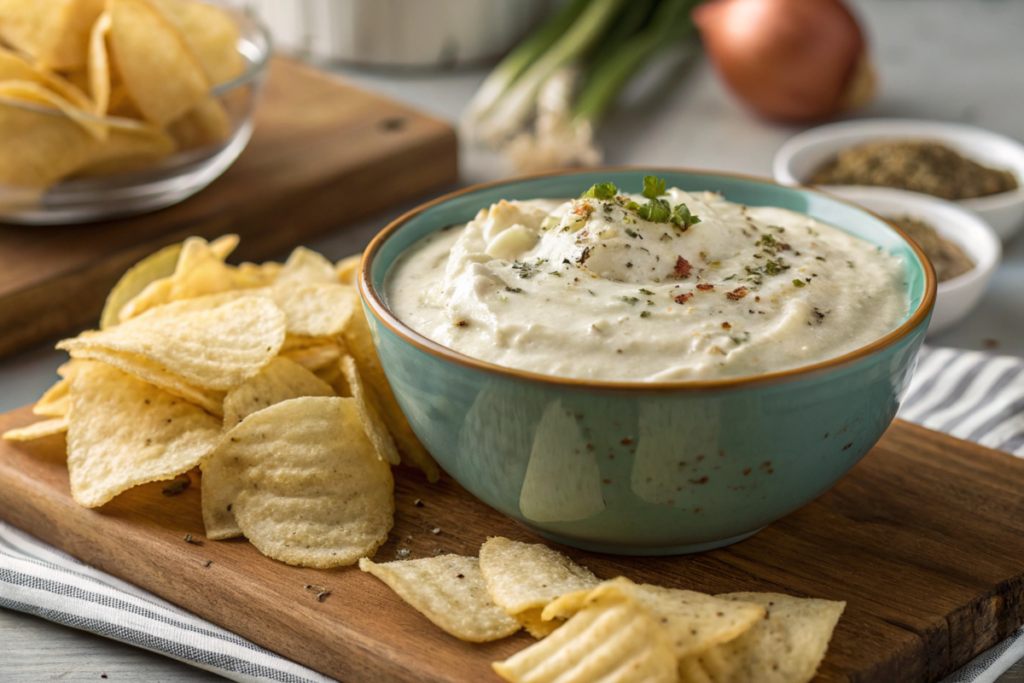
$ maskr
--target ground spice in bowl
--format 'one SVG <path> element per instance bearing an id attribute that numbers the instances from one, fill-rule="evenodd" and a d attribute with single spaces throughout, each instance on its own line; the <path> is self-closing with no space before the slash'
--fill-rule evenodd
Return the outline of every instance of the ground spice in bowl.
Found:
<path id="1" fill-rule="evenodd" d="M 884 186 L 928 194 L 950 200 L 968 199 L 1015 190 L 1018 186 L 1017 178 L 1009 171 L 990 168 L 965 157 L 939 142 L 926 140 L 886 140 L 857 145 L 842 150 L 832 159 L 817 169 L 809 181 L 816 185 L 851 185 Z"/>
<path id="2" fill-rule="evenodd" d="M 918 219 L 908 216 L 891 216 L 886 219 L 903 231 L 909 237 L 918 244 L 930 261 L 935 269 L 938 282 L 946 282 L 973 269 L 975 265 L 964 253 L 960 247 L 939 235 L 932 226 Z"/>

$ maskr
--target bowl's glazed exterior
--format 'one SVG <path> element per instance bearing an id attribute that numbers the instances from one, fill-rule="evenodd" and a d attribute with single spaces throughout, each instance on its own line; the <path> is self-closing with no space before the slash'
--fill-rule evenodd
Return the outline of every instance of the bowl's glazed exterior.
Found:
<path id="1" fill-rule="evenodd" d="M 363 259 L 360 286 L 379 357 L 396 396 L 417 435 L 442 467 L 459 483 L 490 506 L 559 542 L 593 551 L 642 555 L 694 552 L 726 545 L 746 537 L 824 493 L 865 455 L 891 423 L 910 380 L 935 297 L 935 279 L 927 260 L 896 230 L 872 214 L 820 193 L 746 178 L 660 169 L 610 169 L 536 177 L 472 188 L 421 207 L 390 225 L 371 245 Z M 495 366 L 451 351 L 409 330 L 389 313 L 382 293 L 386 271 L 404 249 L 433 230 L 471 219 L 478 209 L 500 199 L 577 196 L 594 183 L 611 180 L 621 187 L 640 187 L 643 175 L 653 172 L 686 191 L 719 190 L 732 202 L 792 208 L 861 236 L 905 259 L 911 314 L 898 329 L 873 344 L 839 358 L 798 369 L 746 378 L 694 382 L 652 383 L 595 382 L 544 376 Z"/>

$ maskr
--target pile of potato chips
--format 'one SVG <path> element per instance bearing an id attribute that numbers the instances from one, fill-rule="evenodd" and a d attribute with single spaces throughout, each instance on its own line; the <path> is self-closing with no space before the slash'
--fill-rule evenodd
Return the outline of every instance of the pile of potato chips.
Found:
<path id="1" fill-rule="evenodd" d="M 569 558 L 542 544 L 526 544 L 499 537 L 488 539 L 480 549 L 479 558 L 450 555 L 378 564 L 363 558 L 359 567 L 381 579 L 405 600 L 445 631 L 465 641 L 482 642 L 504 638 L 523 628 L 540 641 L 492 667 L 502 678 L 513 683 L 593 683 L 609 681 L 620 683 L 805 683 L 814 677 L 846 603 L 768 593 L 736 593 L 713 596 L 696 592 L 637 584 L 623 577 L 602 581 Z"/>
<path id="2" fill-rule="evenodd" d="M 263 554 L 290 564 L 317 567 L 346 566 L 374 553 L 392 528 L 394 508 L 392 466 L 403 462 L 420 469 L 434 482 L 439 470 L 406 422 L 382 371 L 353 282 L 356 258 L 334 265 L 315 252 L 297 248 L 285 263 L 226 265 L 225 259 L 239 241 L 233 235 L 208 243 L 200 237 L 160 250 L 128 271 L 108 297 L 100 328 L 59 343 L 72 357 L 60 370 L 62 379 L 41 398 L 33 412 L 49 419 L 3 435 L 9 440 L 27 440 L 65 432 L 72 497 L 82 506 L 99 507 L 133 486 L 172 478 L 201 467 L 203 516 L 209 539 L 222 539 L 245 535 Z"/>
<path id="3" fill-rule="evenodd" d="M 150 166 L 179 150 L 214 144 L 229 137 L 233 125 L 222 103 L 210 95 L 210 88 L 235 78 L 244 71 L 244 61 L 237 48 L 239 33 L 236 22 L 221 9 L 195 0 L 0 0 L 0 184 L 43 189 L 65 178 L 123 173 Z"/>

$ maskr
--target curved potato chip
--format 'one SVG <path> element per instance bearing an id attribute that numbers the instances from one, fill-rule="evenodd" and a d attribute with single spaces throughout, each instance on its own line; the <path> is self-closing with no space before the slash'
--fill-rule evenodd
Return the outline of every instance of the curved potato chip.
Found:
<path id="1" fill-rule="evenodd" d="M 273 300 L 286 316 L 288 332 L 295 335 L 312 336 L 329 336 L 341 333 L 345 328 L 350 317 L 359 312 L 358 297 L 352 289 L 336 283 L 330 284 L 310 284 L 306 285 L 290 284 L 281 285 L 279 275 L 278 282 L 272 289 Z"/>
<path id="2" fill-rule="evenodd" d="M 544 609 L 542 618 L 566 618 L 594 602 L 609 598 L 625 597 L 633 600 L 645 607 L 658 619 L 669 635 L 676 657 L 682 659 L 703 653 L 718 645 L 732 640 L 749 629 L 766 615 L 764 608 L 752 602 L 732 601 L 692 591 L 666 588 L 647 584 L 636 584 L 622 576 L 602 583 L 594 589 L 578 591 L 564 595 Z"/>
<path id="3" fill-rule="evenodd" d="M 519 630 L 518 622 L 493 603 L 487 593 L 485 583 L 476 558 L 449 554 L 434 557 L 377 564 L 367 559 L 360 560 L 359 566 L 361 570 L 372 574 L 385 583 L 405 601 L 449 634 L 467 642 L 486 642 L 503 638 Z"/>
<path id="4" fill-rule="evenodd" d="M 53 435 L 67 432 L 69 421 L 67 417 L 59 417 L 34 423 L 25 427 L 13 429 L 6 432 L 2 435 L 2 438 L 9 441 L 29 441 Z"/>
<path id="5" fill-rule="evenodd" d="M 372 446 L 362 433 L 353 400 L 343 398 L 299 398 L 284 401 L 249 416 L 225 435 L 217 449 L 203 466 L 203 492 L 215 494 L 225 510 L 231 513 L 248 540 L 264 554 L 288 564 L 324 568 L 348 565 L 374 553 L 385 540 L 393 524 L 394 502 L 391 469 L 374 455 Z"/>
<path id="6" fill-rule="evenodd" d="M 340 368 L 357 407 L 360 421 L 365 433 L 373 444 L 378 457 L 382 460 L 392 465 L 400 465 L 400 458 L 394 441 L 383 422 L 377 410 L 368 400 L 354 360 L 351 356 L 345 356 L 340 363 Z"/>
<path id="7" fill-rule="evenodd" d="M 199 408 L 115 368 L 99 362 L 86 362 L 76 371 L 71 388 L 71 407 L 67 440 L 68 464 L 72 495 L 76 502 L 86 507 L 99 507 L 129 488 L 148 482 L 171 479 L 195 467 L 215 448 L 220 438 L 220 421 Z"/>
<path id="8" fill-rule="evenodd" d="M 119 313 L 126 303 L 134 298 L 154 281 L 170 276 L 174 271 L 182 248 L 182 244 L 172 244 L 148 256 L 130 268 L 120 279 L 108 295 L 100 320 L 100 330 L 115 326 L 120 322 Z"/>
<path id="9" fill-rule="evenodd" d="M 111 18 L 109 40 L 114 62 L 131 99 L 146 120 L 162 127 L 182 116 L 205 98 L 210 87 L 210 83 L 201 65 L 173 24 L 159 11 L 143 0 L 109 0 L 108 7 Z"/>
<path id="10" fill-rule="evenodd" d="M 164 369 L 157 363 L 141 355 L 113 350 L 101 347 L 84 347 L 71 351 L 71 359 L 99 361 L 125 372 L 204 409 L 208 412 L 219 417 L 223 414 L 224 391 L 201 388 L 191 384 L 177 375 Z"/>
<path id="11" fill-rule="evenodd" d="M 104 0 L 0 0 L 0 39 L 23 52 L 31 55 L 48 69 L 74 69 L 85 66 L 90 29 L 104 8 Z"/>
<path id="12" fill-rule="evenodd" d="M 167 129 L 169 134 L 176 142 L 180 149 L 191 149 L 219 143 L 224 141 L 230 136 L 232 129 L 231 119 L 227 111 L 221 103 L 212 97 L 207 97 L 183 115 L 168 125 Z"/>
<path id="13" fill-rule="evenodd" d="M 724 600 L 756 604 L 767 610 L 767 614 L 740 636 L 703 654 L 680 661 L 681 682 L 686 683 L 703 680 L 719 683 L 745 683 L 752 680 L 761 683 L 807 683 L 813 679 L 825 655 L 835 627 L 847 603 L 816 599 L 803 599 L 781 594 L 765 593 L 735 593 L 716 596 Z"/>
<path id="14" fill-rule="evenodd" d="M 504 661 L 495 663 L 491 666 L 504 680 L 514 683 L 594 683 L 600 682 L 631 683 L 677 683 L 677 663 L 667 635 L 651 614 L 635 601 L 628 599 L 612 599 L 605 597 L 579 612 L 554 633 Z"/>
<path id="15" fill-rule="evenodd" d="M 324 343 L 298 348 L 286 349 L 282 348 L 281 355 L 289 358 L 310 371 L 315 372 L 336 363 L 341 359 L 342 351 L 341 346 L 335 341 L 330 339 Z"/>
<path id="16" fill-rule="evenodd" d="M 33 413 L 40 416 L 53 417 L 62 417 L 67 415 L 70 407 L 70 399 L 69 394 L 70 384 L 70 380 L 63 378 L 48 389 L 32 408 Z"/>
<path id="17" fill-rule="evenodd" d="M 335 391 L 302 366 L 287 358 L 279 356 L 273 360 L 258 373 L 230 391 L 224 399 L 224 431 L 232 429 L 246 417 L 256 412 L 286 400 L 303 397 L 334 397 Z"/>
<path id="18" fill-rule="evenodd" d="M 109 57 L 106 45 L 106 41 L 111 25 L 111 16 L 109 12 L 104 12 L 94 24 L 90 36 L 88 62 L 89 91 L 93 100 L 92 112 L 98 116 L 105 116 L 109 107 L 112 84 Z"/>
<path id="19" fill-rule="evenodd" d="M 337 262 L 335 266 L 336 277 L 342 283 L 353 287 L 357 287 L 357 271 L 363 254 L 359 253 L 345 258 Z"/>
<path id="20" fill-rule="evenodd" d="M 435 482 L 439 480 L 439 468 L 416 436 L 401 410 L 387 380 L 374 347 L 370 330 L 365 315 L 361 310 L 351 316 L 342 336 L 345 343 L 356 362 L 364 379 L 368 385 L 367 391 L 374 399 L 373 403 L 390 431 L 399 450 L 403 463 L 419 469 L 426 474 L 428 481 Z"/>
<path id="21" fill-rule="evenodd" d="M 531 544 L 518 542 L 502 537 L 491 537 L 480 548 L 480 567 L 487 582 L 488 591 L 495 603 L 513 615 L 544 607 L 564 594 L 596 587 L 600 582 L 588 569 L 579 565 L 568 557 L 543 544 Z"/>
<path id="22" fill-rule="evenodd" d="M 59 343 L 58 348 L 71 351 L 93 348 L 103 348 L 140 355 L 193 385 L 207 389 L 228 390 L 254 375 L 276 355 L 284 339 L 284 314 L 266 298 L 246 296 L 224 303 L 215 296 L 181 301 L 161 306 L 106 330 L 87 332 Z"/>
<path id="23" fill-rule="evenodd" d="M 202 65 L 211 83 L 215 85 L 225 82 L 241 74 L 244 68 L 244 61 L 237 47 L 239 35 L 237 24 L 223 9 L 193 0 L 148 0 L 155 6 L 176 26 L 190 48 Z"/>
<path id="24" fill-rule="evenodd" d="M 300 246 L 293 250 L 283 266 L 277 278 L 277 284 L 300 285 L 323 284 L 338 284 L 333 265 L 319 253 Z"/>
<path id="25" fill-rule="evenodd" d="M 542 608 L 534 608 L 518 613 L 514 617 L 528 633 L 536 639 L 540 640 L 548 636 L 560 627 L 565 622 L 560 619 L 554 619 L 547 622 L 542 619 Z"/>
<path id="26" fill-rule="evenodd" d="M 92 136 L 101 141 L 106 140 L 108 133 L 107 126 L 91 117 L 88 112 L 82 110 L 60 95 L 40 83 L 31 81 L 12 80 L 0 82 L 0 97 L 7 101 L 22 101 L 58 110 L 65 116 L 77 123 Z"/>
<path id="27" fill-rule="evenodd" d="M 48 88 L 64 98 L 79 109 L 92 110 L 92 102 L 82 89 L 67 79 L 55 73 L 34 65 L 20 55 L 4 48 L 0 47 L 0 81 L 8 81 L 15 80 L 36 82 Z"/>

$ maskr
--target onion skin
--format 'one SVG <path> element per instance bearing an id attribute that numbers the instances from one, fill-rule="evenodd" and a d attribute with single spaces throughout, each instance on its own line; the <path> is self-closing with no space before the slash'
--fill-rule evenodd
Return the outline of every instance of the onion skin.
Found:
<path id="1" fill-rule="evenodd" d="M 864 37 L 855 18 L 839 0 L 712 0 L 696 7 L 691 15 L 700 33 L 706 50 L 721 77 L 734 93 L 761 116 L 785 122 L 801 122 L 829 117 L 847 108 L 864 104 L 874 94 L 874 73 L 867 56 Z"/>

